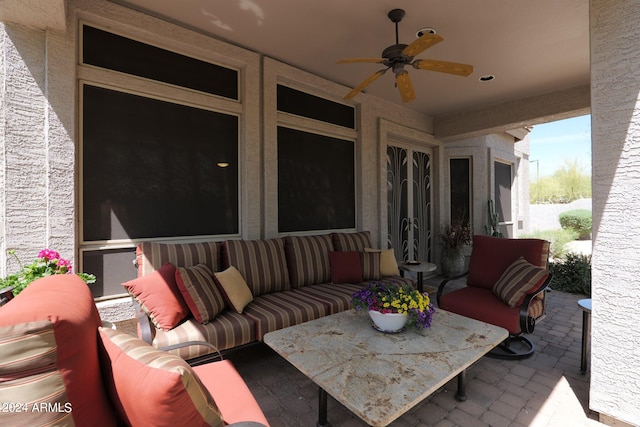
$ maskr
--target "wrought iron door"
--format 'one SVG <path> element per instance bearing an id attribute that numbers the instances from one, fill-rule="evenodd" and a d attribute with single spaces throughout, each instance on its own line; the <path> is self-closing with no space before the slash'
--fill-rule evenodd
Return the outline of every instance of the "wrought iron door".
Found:
<path id="1" fill-rule="evenodd" d="M 396 260 L 410 260 L 417 259 L 425 261 L 431 261 L 432 243 L 432 222 L 431 153 L 397 146 L 387 146 L 387 195 L 388 245 L 394 249 Z"/>

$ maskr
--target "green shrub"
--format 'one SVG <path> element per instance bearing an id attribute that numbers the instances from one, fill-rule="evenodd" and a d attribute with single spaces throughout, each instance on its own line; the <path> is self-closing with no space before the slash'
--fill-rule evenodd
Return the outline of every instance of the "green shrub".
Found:
<path id="1" fill-rule="evenodd" d="M 524 238 L 537 238 L 546 240 L 550 242 L 550 257 L 556 259 L 563 258 L 567 251 L 566 244 L 576 239 L 578 235 L 575 231 L 568 229 L 562 229 L 558 230 L 548 230 L 536 231 L 532 233 L 520 236 Z"/>
<path id="2" fill-rule="evenodd" d="M 578 238 L 583 239 L 588 238 L 592 230 L 592 211 L 585 209 L 578 209 L 562 212 L 559 216 L 559 222 L 563 229 L 571 229 L 577 232 Z"/>
<path id="3" fill-rule="evenodd" d="M 591 298 L 591 257 L 587 255 L 568 253 L 564 260 L 556 260 L 550 263 L 549 269 L 553 276 L 551 284 L 551 288 L 560 291 L 578 294 L 583 294 Z"/>

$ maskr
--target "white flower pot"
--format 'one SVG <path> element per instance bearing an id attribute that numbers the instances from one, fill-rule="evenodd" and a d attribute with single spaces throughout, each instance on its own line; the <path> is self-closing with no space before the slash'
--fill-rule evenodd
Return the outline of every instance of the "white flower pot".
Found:
<path id="1" fill-rule="evenodd" d="M 374 327 L 379 330 L 385 332 L 397 332 L 403 329 L 407 321 L 407 314 L 393 313 L 381 313 L 377 311 L 369 310 L 368 312 L 374 324 Z"/>

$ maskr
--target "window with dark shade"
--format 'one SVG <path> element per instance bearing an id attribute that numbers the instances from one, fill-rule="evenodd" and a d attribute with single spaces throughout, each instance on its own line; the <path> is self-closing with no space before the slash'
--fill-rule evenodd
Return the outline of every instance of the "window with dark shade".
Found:
<path id="1" fill-rule="evenodd" d="M 277 85 L 277 110 L 325 122 L 352 129 L 355 129 L 355 110 L 353 107 L 335 102 L 281 85 Z"/>
<path id="2" fill-rule="evenodd" d="M 238 100 L 238 72 L 234 70 L 137 41 L 89 26 L 83 25 L 82 59 L 83 63 L 142 77 L 232 99 Z"/>
<path id="3" fill-rule="evenodd" d="M 354 142 L 278 126 L 278 218 L 279 232 L 289 232 L 319 230 L 346 229 L 355 227 L 355 205 Z"/>
<path id="4" fill-rule="evenodd" d="M 238 116 L 206 110 L 84 84 L 82 108 L 83 119 L 82 152 L 82 220 L 84 241 L 99 241 L 164 237 L 237 234 L 239 230 L 238 185 Z"/>
<path id="5" fill-rule="evenodd" d="M 460 219 L 465 223 L 470 223 L 471 213 L 471 158 L 452 158 L 450 161 L 450 191 L 451 221 Z"/>

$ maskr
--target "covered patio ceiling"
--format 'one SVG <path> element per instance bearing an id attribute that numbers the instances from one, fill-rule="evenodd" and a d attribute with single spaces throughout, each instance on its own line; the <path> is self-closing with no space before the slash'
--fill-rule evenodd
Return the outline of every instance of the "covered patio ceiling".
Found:
<path id="1" fill-rule="evenodd" d="M 407 0 L 332 0 L 320 1 L 279 0 L 266 2 L 257 0 L 218 1 L 214 0 L 111 0 L 117 3 L 137 9 L 260 53 L 352 88 L 384 66 L 370 63 L 336 64 L 339 59 L 358 57 L 380 57 L 383 49 L 395 43 L 395 27 L 386 14 L 394 8 L 405 9 L 406 15 L 399 24 L 399 42 L 408 44 L 415 40 L 417 31 L 425 27 L 434 28 L 445 40 L 418 55 L 419 59 L 435 59 L 472 64 L 475 70 L 468 78 L 407 67 L 418 98 L 405 106 L 435 118 L 433 128 L 445 138 L 453 132 L 447 128 L 452 120 L 460 126 L 460 114 L 476 113 L 475 120 L 489 121 L 489 127 L 509 124 L 512 128 L 540 123 L 542 116 L 558 118 L 588 112 L 589 65 L 589 0 L 540 0 L 535 2 L 519 0 L 431 0 L 418 2 Z M 365 91 L 395 103 L 403 104 L 390 71 L 369 85 Z M 548 106 L 533 112 L 519 111 L 522 99 Z M 480 77 L 494 75 L 492 81 L 482 82 Z M 469 124 L 469 131 L 478 126 Z M 564 104 L 554 110 L 554 104 Z"/>

